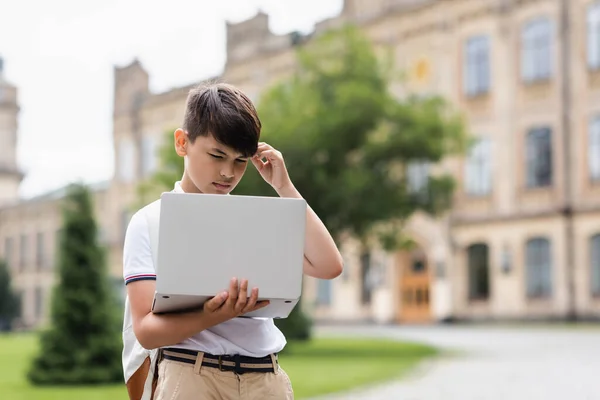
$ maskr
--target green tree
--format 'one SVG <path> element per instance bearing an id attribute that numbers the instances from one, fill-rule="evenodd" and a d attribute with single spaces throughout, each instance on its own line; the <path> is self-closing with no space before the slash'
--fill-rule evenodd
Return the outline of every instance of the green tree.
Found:
<path id="1" fill-rule="evenodd" d="M 407 169 L 416 163 L 436 164 L 448 156 L 462 154 L 466 148 L 467 138 L 462 119 L 440 96 L 397 98 L 389 91 L 396 73 L 384 57 L 378 57 L 371 43 L 358 29 L 351 25 L 320 35 L 298 51 L 299 66 L 290 78 L 273 87 L 260 98 L 259 113 L 264 126 L 262 138 L 282 152 L 294 183 L 337 240 L 344 234 L 361 239 L 363 243 L 376 236 L 388 250 L 403 244 L 402 225 L 415 211 L 421 210 L 432 215 L 439 215 L 450 207 L 454 189 L 454 179 L 448 174 L 430 174 L 421 188 L 409 186 Z M 268 191 L 251 172 L 240 184 L 236 193 L 248 194 Z"/>
<path id="2" fill-rule="evenodd" d="M 11 284 L 11 276 L 10 271 L 6 262 L 0 259 L 0 331 L 8 331 L 12 330 L 12 325 L 13 321 L 20 313 L 20 301 L 19 296 L 15 293 Z"/>
<path id="3" fill-rule="evenodd" d="M 96 384 L 122 381 L 120 322 L 116 299 L 110 285 L 106 267 L 104 250 L 97 243 L 97 226 L 94 218 L 92 201 L 89 191 L 83 184 L 70 185 L 63 207 L 63 222 L 57 259 L 58 282 L 54 289 L 51 307 L 51 325 L 41 333 L 39 352 L 33 361 L 28 372 L 28 378 L 33 384 L 45 385 Z"/>

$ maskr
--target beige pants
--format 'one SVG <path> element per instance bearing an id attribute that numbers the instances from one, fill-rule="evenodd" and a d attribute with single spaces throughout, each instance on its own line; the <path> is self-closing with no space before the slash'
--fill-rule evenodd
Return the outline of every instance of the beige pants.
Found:
<path id="1" fill-rule="evenodd" d="M 176 361 L 163 359 L 159 364 L 158 381 L 154 400 L 232 400 L 236 399 L 245 400 L 293 400 L 294 398 L 291 382 L 288 376 L 281 367 L 276 373 L 249 372 L 239 375 L 231 371 L 221 371 L 216 368 L 189 364 Z"/>

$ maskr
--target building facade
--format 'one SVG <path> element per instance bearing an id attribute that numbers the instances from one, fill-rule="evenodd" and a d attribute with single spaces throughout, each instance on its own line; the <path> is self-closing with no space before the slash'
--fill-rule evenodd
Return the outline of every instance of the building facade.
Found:
<path id="1" fill-rule="evenodd" d="M 409 93 L 442 95 L 463 112 L 475 142 L 465 157 L 447 159 L 438 165 L 412 165 L 408 177 L 417 188 L 423 182 L 422 177 L 441 169 L 452 172 L 459 183 L 452 211 L 438 220 L 419 213 L 409 220 L 406 231 L 418 245 L 412 250 L 389 253 L 375 247 L 365 255 L 351 239 L 341 244 L 346 266 L 343 275 L 330 282 L 306 278 L 302 303 L 316 318 L 341 321 L 371 320 L 382 323 L 424 323 L 451 319 L 490 320 L 580 317 L 600 318 L 600 0 L 346 0 L 340 16 L 317 23 L 311 36 L 295 34 L 275 35 L 269 31 L 268 15 L 260 13 L 249 20 L 227 26 L 227 60 L 219 80 L 237 85 L 257 102 L 262 91 L 290 74 L 296 66 L 295 49 L 318 34 L 347 22 L 357 24 L 378 49 L 390 49 L 397 69 L 405 71 L 405 80 L 390 83 L 392 92 L 400 98 Z M 136 184 L 157 169 L 156 153 L 165 131 L 181 125 L 186 97 L 192 85 L 156 94 L 149 90 L 149 74 L 138 61 L 114 70 L 113 136 L 116 156 L 114 177 L 94 190 L 104 244 L 110 249 L 110 269 L 118 285 L 121 274 L 122 240 L 136 197 Z M 0 81 L 0 185 L 3 205 L 0 211 L 0 255 L 9 260 L 17 288 L 23 294 L 23 326 L 42 324 L 46 315 L 44 301 L 53 282 L 53 237 L 59 226 L 57 207 L 61 191 L 27 201 L 19 201 L 15 193 L 21 178 L 15 160 L 17 107 L 15 89 Z"/>

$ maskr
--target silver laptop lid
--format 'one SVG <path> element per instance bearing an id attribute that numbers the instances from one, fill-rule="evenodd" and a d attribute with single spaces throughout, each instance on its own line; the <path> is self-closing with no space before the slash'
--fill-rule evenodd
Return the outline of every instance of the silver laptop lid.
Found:
<path id="1" fill-rule="evenodd" d="M 168 192 L 161 195 L 161 207 L 157 264 L 157 292 L 194 295 L 213 294 L 227 288 L 230 278 L 235 277 L 249 279 L 249 287 L 259 287 L 261 298 L 283 298 L 300 297 L 301 290 L 302 271 L 306 217 L 306 202 L 302 199 L 288 199 L 284 198 L 202 194 L 187 194 Z"/>

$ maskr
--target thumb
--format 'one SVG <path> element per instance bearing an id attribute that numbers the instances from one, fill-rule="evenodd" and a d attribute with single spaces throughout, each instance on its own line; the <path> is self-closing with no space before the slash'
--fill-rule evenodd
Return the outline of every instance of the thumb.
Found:
<path id="1" fill-rule="evenodd" d="M 228 292 L 224 292 L 210 299 L 205 303 L 204 308 L 205 311 L 212 312 L 216 311 L 226 300 L 228 297 Z"/>

